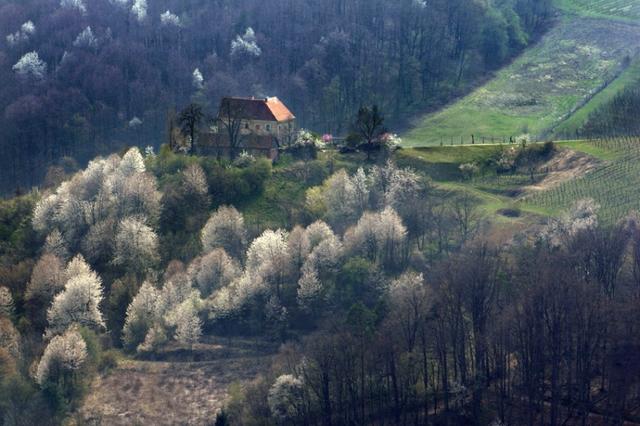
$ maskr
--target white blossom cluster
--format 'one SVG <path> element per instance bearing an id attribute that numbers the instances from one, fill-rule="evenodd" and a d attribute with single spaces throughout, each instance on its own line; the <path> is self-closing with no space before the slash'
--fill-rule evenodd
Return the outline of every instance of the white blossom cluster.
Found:
<path id="1" fill-rule="evenodd" d="M 192 81 L 193 85 L 196 90 L 200 90 L 204 88 L 204 78 L 202 72 L 198 69 L 200 68 L 195 68 L 192 74 Z"/>
<path id="2" fill-rule="evenodd" d="M 29 20 L 21 25 L 20 29 L 13 33 L 6 36 L 6 39 L 9 46 L 16 46 L 16 45 L 28 42 L 31 36 L 35 34 L 36 30 L 36 26 L 33 22 Z"/>
<path id="3" fill-rule="evenodd" d="M 375 166 L 367 173 L 361 168 L 351 177 L 344 169 L 334 173 L 319 189 L 313 188 L 307 193 L 307 206 L 313 211 L 324 216 L 333 227 L 338 229 L 342 226 L 354 223 L 366 210 L 378 210 L 388 207 L 393 207 L 404 219 L 405 213 L 409 212 L 422 197 L 424 186 L 419 176 L 411 170 L 398 168 L 391 161 L 384 166 Z"/>
<path id="4" fill-rule="evenodd" d="M 161 289 L 157 289 L 154 285 L 148 282 L 144 283 L 127 309 L 125 324 L 123 330 L 123 338 L 125 345 L 140 352 L 154 350 L 169 340 L 174 340 L 182 344 L 192 345 L 198 341 L 202 333 L 201 329 L 202 325 L 199 315 L 201 308 L 201 302 L 197 291 L 192 288 L 189 278 L 183 273 L 178 273 L 169 279 Z"/>
<path id="5" fill-rule="evenodd" d="M 181 22 L 180 18 L 169 10 L 164 11 L 160 16 L 161 25 L 169 27 L 173 26 L 176 27 L 181 27 Z"/>
<path id="6" fill-rule="evenodd" d="M 41 59 L 36 51 L 25 53 L 20 59 L 12 68 L 20 77 L 31 77 L 37 80 L 41 80 L 45 77 L 47 69 L 47 64 Z"/>
<path id="7" fill-rule="evenodd" d="M 254 30 L 250 27 L 248 27 L 243 35 L 237 35 L 235 39 L 231 43 L 231 54 L 234 55 L 245 54 L 251 56 L 258 57 L 262 54 L 262 50 L 258 45 Z"/>
<path id="8" fill-rule="evenodd" d="M 88 355 L 86 343 L 80 334 L 76 329 L 69 329 L 63 334 L 55 337 L 50 341 L 45 350 L 43 355 L 38 364 L 35 376 L 36 382 L 42 386 L 51 381 L 55 382 L 63 372 L 72 372 L 81 368 L 85 362 Z"/>
<path id="9" fill-rule="evenodd" d="M 373 261 L 382 262 L 389 264 L 394 264 L 402 251 L 407 239 L 407 230 L 398 214 L 391 207 L 387 207 L 382 211 L 377 213 L 367 212 L 361 217 L 356 226 L 348 230 L 345 236 L 345 244 L 350 252 L 361 255 Z"/>
<path id="10" fill-rule="evenodd" d="M 98 40 L 93 33 L 91 27 L 87 26 L 82 32 L 78 34 L 78 35 L 73 43 L 74 47 L 85 48 L 90 48 L 94 49 L 98 47 Z"/>
<path id="11" fill-rule="evenodd" d="M 85 13 L 87 12 L 87 8 L 85 3 L 84 0 L 61 0 L 59 5 L 63 8 L 68 8 L 77 10 L 84 14 Z"/>
<path id="12" fill-rule="evenodd" d="M 209 218 L 201 233 L 201 241 L 204 252 L 208 252 L 216 248 L 222 248 L 233 257 L 239 259 L 243 254 L 246 242 L 246 231 L 243 216 L 234 207 L 222 206 Z"/>
<path id="13" fill-rule="evenodd" d="M 552 219 L 542 233 L 541 237 L 553 246 L 560 247 L 568 240 L 582 231 L 593 229 L 598 226 L 598 213 L 600 206 L 592 199 L 580 199 L 573 206 L 558 219 Z"/>
<path id="14" fill-rule="evenodd" d="M 46 244 L 62 258 L 62 253 L 82 253 L 91 263 L 114 261 L 118 264 L 132 266 L 134 261 L 137 265 L 148 266 L 154 264 L 157 238 L 151 226 L 159 219 L 161 195 L 158 191 L 155 177 L 146 172 L 143 158 L 138 149 L 133 147 L 121 158 L 117 155 L 91 161 L 86 169 L 78 173 L 70 180 L 60 185 L 56 192 L 42 198 L 35 207 L 33 217 L 33 228 L 48 236 Z"/>
<path id="15" fill-rule="evenodd" d="M 0 286 L 0 317 L 11 318 L 14 312 L 14 307 L 13 298 L 10 291 L 7 287 Z"/>
<path id="16" fill-rule="evenodd" d="M 138 22 L 142 22 L 146 19 L 147 15 L 147 0 L 134 0 L 131 8 L 131 12 L 134 16 Z"/>
<path id="17" fill-rule="evenodd" d="M 53 302 L 47 313 L 48 328 L 45 336 L 50 337 L 63 333 L 73 325 L 79 325 L 102 329 L 105 325 L 99 306 L 103 297 L 102 281 L 98 275 L 91 269 L 82 256 L 78 255 L 70 261 L 66 268 L 65 273 L 66 282 L 62 291 L 55 295 Z"/>
<path id="18" fill-rule="evenodd" d="M 268 403 L 271 413 L 277 421 L 283 423 L 294 422 L 298 419 L 302 412 L 304 391 L 303 382 L 295 376 L 289 374 L 285 374 L 278 377 L 269 390 L 268 395 Z"/>

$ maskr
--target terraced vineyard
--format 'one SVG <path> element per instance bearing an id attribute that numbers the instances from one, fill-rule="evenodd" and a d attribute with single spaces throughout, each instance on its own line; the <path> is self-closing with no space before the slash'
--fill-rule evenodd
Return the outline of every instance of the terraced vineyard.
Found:
<path id="1" fill-rule="evenodd" d="M 594 141 L 590 143 L 598 149 L 607 151 L 612 154 L 613 158 L 605 163 L 594 171 L 582 177 L 565 182 L 552 189 L 534 194 L 522 201 L 526 205 L 540 207 L 553 211 L 559 211 L 567 209 L 577 200 L 585 198 L 593 198 L 601 207 L 599 215 L 603 222 L 612 223 L 624 217 L 631 211 L 640 211 L 640 138 L 622 138 L 618 139 Z"/>

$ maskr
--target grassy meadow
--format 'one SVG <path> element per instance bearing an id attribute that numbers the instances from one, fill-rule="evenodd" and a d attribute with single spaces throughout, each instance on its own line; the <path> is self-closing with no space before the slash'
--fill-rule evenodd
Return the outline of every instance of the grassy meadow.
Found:
<path id="1" fill-rule="evenodd" d="M 640 71 L 637 62 L 625 67 L 636 53 L 635 48 L 640 41 L 637 23 L 616 19 L 614 15 L 605 15 L 604 11 L 614 11 L 613 1 L 588 2 L 577 0 L 560 3 L 564 13 L 536 45 L 528 49 L 510 65 L 497 72 L 494 78 L 465 97 L 440 111 L 418 119 L 411 130 L 403 135 L 405 146 L 412 147 L 471 143 L 471 135 L 474 135 L 476 143 L 506 140 L 526 136 L 534 138 L 551 136 L 555 132 L 570 133 L 593 109 L 613 96 L 634 78 Z M 628 10 L 630 18 L 640 5 L 640 1 L 634 1 Z"/>

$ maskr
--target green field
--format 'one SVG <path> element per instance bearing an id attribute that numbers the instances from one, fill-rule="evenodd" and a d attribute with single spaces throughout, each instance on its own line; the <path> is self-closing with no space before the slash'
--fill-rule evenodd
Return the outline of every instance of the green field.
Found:
<path id="1" fill-rule="evenodd" d="M 576 13 L 585 16 L 597 18 L 617 19 L 626 20 L 635 20 L 640 18 L 640 1 L 636 0 L 556 0 L 557 7 L 566 12 Z"/>
<path id="2" fill-rule="evenodd" d="M 637 64 L 623 73 L 625 58 L 634 56 L 636 47 L 640 42 L 640 32 L 638 24 L 616 18 L 627 16 L 631 18 L 640 4 L 640 0 L 606 1 L 567 0 L 560 3 L 563 15 L 552 29 L 534 46 L 528 49 L 510 65 L 499 71 L 492 80 L 465 97 L 440 111 L 419 119 L 403 137 L 405 146 L 426 146 L 470 143 L 473 134 L 476 142 L 517 138 L 527 135 L 533 138 L 550 136 L 553 130 L 562 122 L 563 130 L 569 130 L 592 110 L 615 94 L 639 71 Z M 623 3 L 629 7 L 623 16 L 623 9 L 615 5 Z"/>
<path id="3" fill-rule="evenodd" d="M 576 133 L 585 123 L 591 114 L 600 107 L 608 103 L 618 94 L 625 90 L 626 88 L 640 84 L 640 60 L 636 60 L 615 80 L 595 96 L 584 106 L 578 110 L 566 120 L 553 129 L 553 133 L 554 137 L 560 139 L 573 137 Z"/>

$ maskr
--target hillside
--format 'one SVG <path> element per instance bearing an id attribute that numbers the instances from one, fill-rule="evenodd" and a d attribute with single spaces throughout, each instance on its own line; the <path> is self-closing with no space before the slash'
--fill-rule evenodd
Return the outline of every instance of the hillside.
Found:
<path id="1" fill-rule="evenodd" d="M 400 121 L 408 114 L 446 102 L 484 78 L 485 70 L 500 67 L 544 29 L 550 9 L 536 0 L 480 4 L 464 0 L 402 1 L 366 0 L 300 0 L 241 0 L 198 1 L 164 0 L 4 0 L 0 4 L 0 141 L 0 195 L 42 184 L 50 166 L 65 167 L 76 162 L 81 166 L 97 155 L 106 155 L 125 146 L 158 147 L 167 140 L 167 119 L 191 103 L 201 104 L 208 120 L 214 116 L 222 96 L 278 96 L 290 106 L 298 120 L 298 125 L 322 133 L 345 134 L 360 105 L 377 103 L 391 120 Z"/>
<path id="2" fill-rule="evenodd" d="M 510 65 L 499 71 L 491 81 L 457 102 L 416 122 L 415 127 L 405 135 L 405 146 L 423 146 L 445 144 L 471 143 L 471 134 L 477 140 L 502 140 L 526 135 L 535 138 L 547 137 L 554 133 L 555 128 L 583 108 L 594 108 L 589 101 L 612 82 L 618 91 L 630 77 L 624 72 L 637 51 L 640 35 L 637 22 L 633 19 L 640 5 L 638 0 L 605 2 L 567 1 L 557 3 L 559 14 L 555 26 L 532 48 L 528 49 Z M 637 67 L 630 67 L 629 72 L 637 72 Z M 618 76 L 623 80 L 617 83 Z"/>

